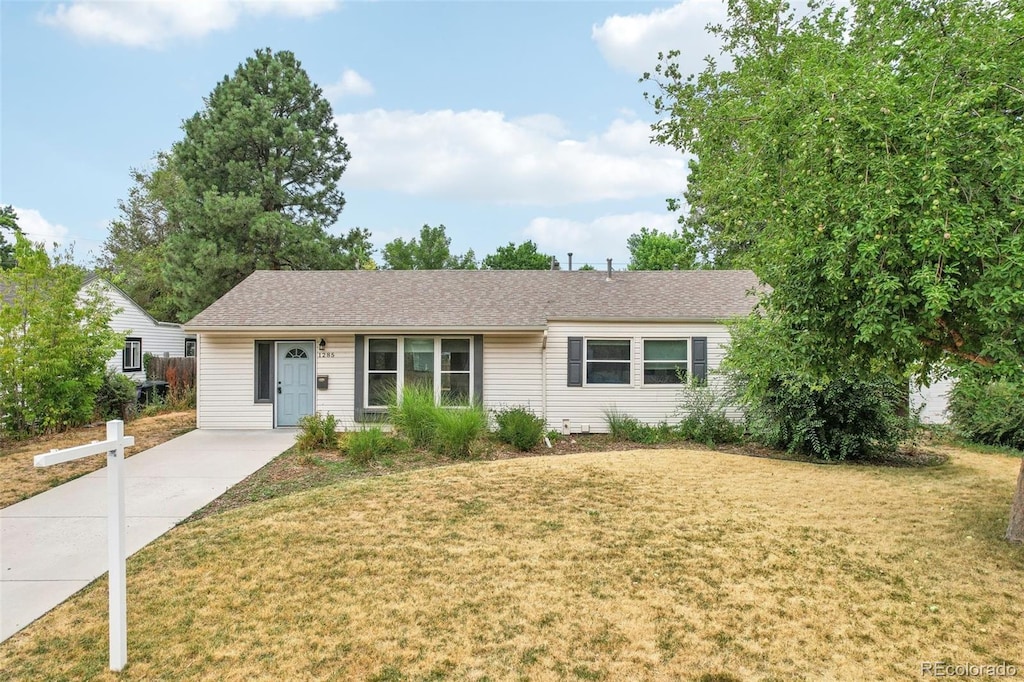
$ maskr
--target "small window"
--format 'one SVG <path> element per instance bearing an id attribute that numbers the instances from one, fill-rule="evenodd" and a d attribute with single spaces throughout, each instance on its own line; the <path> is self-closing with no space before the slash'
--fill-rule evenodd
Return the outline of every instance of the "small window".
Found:
<path id="1" fill-rule="evenodd" d="M 470 367 L 471 352 L 469 339 L 447 339 L 441 339 L 441 370 L 440 374 L 441 388 L 441 396 L 444 401 L 458 405 L 468 405 L 470 401 L 471 386 Z"/>
<path id="2" fill-rule="evenodd" d="M 184 347 L 184 357 L 195 357 L 196 355 L 197 343 L 196 339 L 186 339 Z"/>
<path id="3" fill-rule="evenodd" d="M 398 367 L 398 339 L 394 338 L 369 339 L 367 346 L 367 362 L 366 399 L 367 407 L 386 407 L 389 403 L 391 397 L 397 389 Z"/>
<path id="4" fill-rule="evenodd" d="M 270 341 L 256 341 L 254 355 L 255 391 L 255 402 L 273 402 L 273 353 L 274 343 Z"/>
<path id="5" fill-rule="evenodd" d="M 643 345 L 644 354 L 643 359 L 643 384 L 648 385 L 679 384 L 686 380 L 688 363 L 688 352 L 687 341 L 683 339 L 665 340 L 644 340 Z"/>
<path id="6" fill-rule="evenodd" d="M 616 340 L 586 340 L 586 384 L 630 384 L 631 367 L 630 356 L 631 341 L 627 339 Z"/>
<path id="7" fill-rule="evenodd" d="M 286 359 L 307 359 L 308 357 L 307 353 L 303 349 L 299 348 L 293 348 L 288 350 L 285 356 Z"/>
<path id="8" fill-rule="evenodd" d="M 125 341 L 125 346 L 123 352 L 123 361 L 122 366 L 124 372 L 133 372 L 142 370 L 142 342 L 141 338 L 133 337 L 128 337 Z"/>

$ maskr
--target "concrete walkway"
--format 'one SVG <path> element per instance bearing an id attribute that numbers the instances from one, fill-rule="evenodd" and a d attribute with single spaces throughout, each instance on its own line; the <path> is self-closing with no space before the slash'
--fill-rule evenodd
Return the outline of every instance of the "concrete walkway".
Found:
<path id="1" fill-rule="evenodd" d="M 107 484 L 105 467 L 0 511 L 0 642 L 8 638 L 107 572 Z M 125 459 L 127 552 L 131 555 L 290 447 L 295 441 L 295 430 L 253 431 L 219 430 L 196 430 Z M 124 431 L 131 436 L 130 423 Z"/>

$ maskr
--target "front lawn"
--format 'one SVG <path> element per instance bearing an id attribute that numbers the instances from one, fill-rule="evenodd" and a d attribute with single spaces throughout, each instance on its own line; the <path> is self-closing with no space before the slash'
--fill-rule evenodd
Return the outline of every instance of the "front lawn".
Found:
<path id="1" fill-rule="evenodd" d="M 346 481 L 235 509 L 180 526 L 135 556 L 129 563 L 129 667 L 117 678 L 106 672 L 106 589 L 102 580 L 0 646 L 0 667 L 10 679 L 530 679 L 919 679 L 922 662 L 1024 665 L 1020 623 L 1024 621 L 1024 550 L 1001 541 L 1019 460 L 955 450 L 946 465 L 924 468 L 829 466 L 687 450 L 660 449 L 476 462 Z"/>

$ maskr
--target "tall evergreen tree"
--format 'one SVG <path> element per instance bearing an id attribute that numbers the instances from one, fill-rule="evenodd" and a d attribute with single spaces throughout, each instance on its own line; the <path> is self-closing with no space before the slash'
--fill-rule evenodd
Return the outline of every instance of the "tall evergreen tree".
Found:
<path id="1" fill-rule="evenodd" d="M 358 265 L 346 246 L 361 241 L 362 230 L 342 238 L 330 235 L 325 229 L 336 221 L 345 203 L 337 184 L 351 156 L 334 122 L 330 105 L 291 52 L 261 49 L 240 65 L 232 76 L 226 76 L 205 100 L 205 108 L 183 123 L 185 137 L 172 148 L 172 163 L 183 189 L 168 205 L 170 219 L 181 226 L 165 243 L 163 272 L 180 319 L 190 318 L 256 269 L 321 269 L 354 267 Z"/>

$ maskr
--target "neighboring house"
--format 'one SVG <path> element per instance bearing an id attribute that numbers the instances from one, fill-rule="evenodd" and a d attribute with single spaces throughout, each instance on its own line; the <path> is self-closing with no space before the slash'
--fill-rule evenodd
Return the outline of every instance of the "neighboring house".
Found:
<path id="1" fill-rule="evenodd" d="M 650 424 L 673 418 L 679 397 L 679 374 L 703 378 L 719 366 L 729 334 L 722 320 L 750 313 L 756 302 L 757 277 L 750 271 L 573 272 L 563 271 L 263 271 L 255 272 L 184 326 L 198 337 L 198 427 L 264 429 L 294 426 L 302 416 L 313 412 L 332 413 L 346 429 L 383 417 L 388 393 L 416 381 L 432 387 L 436 395 L 457 402 L 481 401 L 488 409 L 524 404 L 543 417 L 549 428 L 572 432 L 606 431 L 605 411 L 612 408 Z"/>
<path id="2" fill-rule="evenodd" d="M 147 353 L 160 357 L 180 357 L 195 354 L 196 342 L 194 335 L 187 335 L 180 324 L 158 321 L 153 318 L 120 288 L 96 274 L 89 274 L 83 282 L 82 290 L 99 290 L 115 309 L 109 325 L 114 331 L 126 334 L 125 347 L 107 362 L 108 370 L 124 373 L 137 382 L 145 380 L 143 355 Z"/>
<path id="3" fill-rule="evenodd" d="M 910 401 L 911 410 L 915 411 L 920 410 L 919 414 L 921 422 L 925 424 L 949 424 L 948 408 L 949 396 L 955 382 L 952 377 L 947 376 L 940 379 L 933 379 L 929 386 L 911 386 Z"/>

